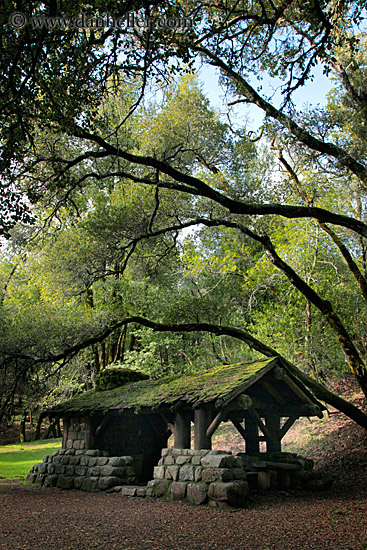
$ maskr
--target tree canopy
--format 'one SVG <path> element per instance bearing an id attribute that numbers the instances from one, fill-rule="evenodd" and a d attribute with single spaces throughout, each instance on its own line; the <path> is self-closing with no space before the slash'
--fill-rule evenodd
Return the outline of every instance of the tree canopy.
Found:
<path id="1" fill-rule="evenodd" d="M 0 233 L 7 238 L 1 262 L 2 296 L 1 374 L 3 391 L 0 414 L 8 413 L 17 394 L 29 387 L 56 397 L 55 386 L 73 391 L 73 383 L 93 384 L 96 373 L 112 364 L 135 365 L 155 377 L 244 358 L 280 356 L 291 369 L 301 368 L 303 380 L 317 395 L 367 428 L 367 416 L 325 388 L 329 374 L 350 368 L 367 397 L 366 332 L 367 289 L 365 199 L 367 177 L 365 133 L 365 43 L 363 2 L 282 2 L 240 3 L 227 0 L 223 3 L 181 2 L 126 3 L 117 8 L 107 3 L 20 3 L 16 8 L 29 17 L 111 13 L 115 18 L 133 11 L 145 17 L 191 18 L 191 28 L 168 28 L 34 29 L 29 22 L 22 30 L 5 23 L 1 36 L 3 66 L 1 127 L 3 203 Z M 305 87 L 318 64 L 334 82 L 325 107 L 298 110 L 292 99 L 295 91 Z M 221 114 L 212 108 L 193 72 L 198 61 L 217 68 L 226 96 L 226 109 Z M 249 131 L 241 116 L 250 103 L 263 111 L 264 119 L 258 137 Z M 278 103 L 261 89 L 262 80 L 279 86 L 283 99 Z M 5 22 L 14 10 L 10 1 L 4 8 Z"/>

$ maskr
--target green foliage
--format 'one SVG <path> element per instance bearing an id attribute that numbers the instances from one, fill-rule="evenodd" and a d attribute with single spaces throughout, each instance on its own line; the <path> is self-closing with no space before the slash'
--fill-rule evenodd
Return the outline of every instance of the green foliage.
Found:
<path id="1" fill-rule="evenodd" d="M 194 16 L 196 26 L 186 34 L 162 28 L 148 33 L 115 31 L 34 33 L 31 41 L 24 40 L 28 32 L 3 27 L 4 75 L 0 88 L 5 107 L 1 115 L 2 177 L 10 193 L 4 199 L 9 214 L 0 222 L 7 235 L 16 218 L 26 222 L 33 215 L 33 227 L 17 224 L 0 260 L 1 302 L 0 380 L 2 389 L 1 414 L 11 411 L 14 400 L 20 393 L 31 405 L 44 396 L 51 402 L 94 386 L 109 365 L 124 364 L 156 378 L 166 375 L 188 374 L 220 364 L 257 358 L 244 344 L 198 332 L 162 334 L 132 325 L 110 331 L 124 317 L 139 315 L 170 324 L 205 322 L 243 327 L 315 377 L 345 368 L 345 355 L 354 343 L 362 372 L 367 351 L 365 305 L 362 291 L 345 260 L 337 239 L 349 250 L 362 278 L 367 279 L 367 256 L 364 238 L 335 224 L 334 212 L 353 220 L 365 220 L 365 66 L 365 35 L 354 32 L 362 17 L 360 2 L 329 3 L 327 7 L 294 1 L 279 8 L 270 2 L 242 6 L 234 2 L 212 5 L 196 2 L 170 4 L 156 2 L 153 13 Z M 235 108 L 253 102 L 268 115 L 261 140 L 256 142 L 231 103 L 225 116 L 212 108 L 196 76 L 189 74 L 192 58 L 198 54 L 222 70 L 221 81 Z M 336 81 L 325 110 L 306 109 L 297 114 L 290 103 L 293 90 L 304 85 L 319 58 Z M 263 100 L 245 79 L 255 74 L 281 86 L 285 100 L 281 110 Z M 326 304 L 331 303 L 350 340 L 347 346 L 327 321 L 330 317 L 310 300 L 311 289 Z M 59 15 L 75 15 L 81 8 L 92 14 L 94 9 L 110 11 L 111 6 L 101 0 L 96 3 L 55 6 Z M 336 239 L 311 217 L 302 217 L 297 206 L 321 207 L 335 234 Z M 20 2 L 17 8 L 36 15 L 47 15 L 47 5 Z M 264 244 L 265 237 L 288 268 L 281 270 Z M 179 61 L 186 63 L 187 74 L 174 78 Z M 308 286 L 309 292 L 297 290 L 296 275 Z M 124 14 L 125 6 L 113 6 L 113 14 Z M 272 206 L 278 215 L 264 215 Z M 4 14 L 14 7 L 6 1 Z M 11 205 L 19 207 L 12 219 Z M 276 171 L 278 160 L 283 171 Z"/>
<path id="2" fill-rule="evenodd" d="M 110 390 L 122 386 L 131 382 L 135 382 L 139 380 L 144 380 L 149 378 L 148 376 L 142 373 L 127 368 L 123 368 L 115 363 L 110 365 L 96 376 L 96 384 L 95 391 L 101 391 Z"/>

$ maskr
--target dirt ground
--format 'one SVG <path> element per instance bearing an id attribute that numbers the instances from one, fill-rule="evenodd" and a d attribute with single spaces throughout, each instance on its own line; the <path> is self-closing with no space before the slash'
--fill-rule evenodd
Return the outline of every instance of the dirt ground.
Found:
<path id="1" fill-rule="evenodd" d="M 367 550 L 367 445 L 365 433 L 343 415 L 333 413 L 328 421 L 304 421 L 287 434 L 285 450 L 295 450 L 315 460 L 316 468 L 334 481 L 332 487 L 325 492 L 278 492 L 254 497 L 249 508 L 235 511 L 223 511 L 168 502 L 153 502 L 138 498 L 123 497 L 118 494 L 87 493 L 43 488 L 2 481 L 0 485 L 0 550 L 84 550 L 95 548 L 106 550 L 321 550 Z M 231 443 L 234 451 L 240 442 L 227 434 L 225 444 Z M 361 400 L 361 396 L 354 396 L 356 401 Z"/>
<path id="2" fill-rule="evenodd" d="M 205 550 L 361 550 L 367 548 L 367 496 L 365 487 L 355 491 L 335 490 L 320 494 L 280 494 L 258 497 L 248 509 L 233 512 L 212 510 L 207 507 L 194 507 L 176 503 L 150 502 L 136 498 L 123 497 L 117 494 L 96 494 L 46 489 L 3 483 L 0 487 L 0 550 L 85 550 L 93 548 L 108 550 Z"/>

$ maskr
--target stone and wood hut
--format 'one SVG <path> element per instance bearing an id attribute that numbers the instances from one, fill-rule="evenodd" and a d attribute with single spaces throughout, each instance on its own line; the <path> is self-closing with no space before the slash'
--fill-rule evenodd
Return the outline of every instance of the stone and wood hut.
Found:
<path id="1" fill-rule="evenodd" d="M 63 449 L 87 450 L 97 449 L 111 456 L 132 456 L 137 480 L 143 483 L 153 478 L 153 469 L 157 464 L 170 435 L 174 434 L 174 447 L 181 449 L 211 449 L 211 438 L 222 422 L 231 421 L 244 440 L 244 452 L 255 456 L 260 450 L 260 442 L 266 442 L 266 452 L 280 452 L 282 439 L 294 422 L 301 416 L 317 416 L 321 418 L 324 407 L 296 377 L 290 373 L 277 357 L 254 362 L 221 366 L 184 376 L 154 380 L 147 379 L 129 382 L 114 388 L 101 391 L 92 391 L 76 397 L 49 410 L 50 418 L 63 418 Z M 193 443 L 191 439 L 191 430 L 192 422 L 194 431 Z"/>

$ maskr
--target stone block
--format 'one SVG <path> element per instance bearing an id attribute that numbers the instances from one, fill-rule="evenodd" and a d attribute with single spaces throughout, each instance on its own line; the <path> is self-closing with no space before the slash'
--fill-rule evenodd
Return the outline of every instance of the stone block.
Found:
<path id="1" fill-rule="evenodd" d="M 69 463 L 70 457 L 68 456 L 63 456 L 61 460 L 61 464 L 64 465 L 68 465 Z"/>
<path id="2" fill-rule="evenodd" d="M 188 449 L 188 455 L 193 457 L 194 456 L 202 456 L 200 455 L 201 451 L 200 450 L 190 449 Z"/>
<path id="3" fill-rule="evenodd" d="M 231 469 L 227 468 L 204 468 L 202 472 L 202 479 L 204 482 L 209 483 L 216 481 L 229 481 L 233 479 L 233 474 Z"/>
<path id="4" fill-rule="evenodd" d="M 55 456 L 59 455 L 60 451 L 61 450 L 56 450 L 53 452 L 53 456 Z"/>
<path id="5" fill-rule="evenodd" d="M 75 467 L 71 465 L 67 465 L 66 467 L 66 471 L 65 472 L 67 476 L 73 476 L 75 472 Z"/>
<path id="6" fill-rule="evenodd" d="M 187 499 L 191 504 L 198 505 L 205 503 L 207 499 L 208 490 L 208 486 L 204 483 L 189 483 L 187 486 Z"/>
<path id="7" fill-rule="evenodd" d="M 123 486 L 121 489 L 121 495 L 124 496 L 135 497 L 137 494 L 137 487 L 133 486 Z"/>
<path id="8" fill-rule="evenodd" d="M 104 466 L 100 466 L 100 474 L 103 476 L 112 476 L 122 478 L 126 475 L 126 469 L 122 467 L 115 467 L 108 465 Z"/>
<path id="9" fill-rule="evenodd" d="M 94 477 L 84 477 L 83 480 L 81 488 L 82 490 L 90 492 L 93 492 L 98 490 L 98 482 L 100 478 Z"/>
<path id="10" fill-rule="evenodd" d="M 121 485 L 121 479 L 115 476 L 106 476 L 104 477 L 99 478 L 98 483 L 98 489 L 101 490 L 105 490 L 109 489 L 114 486 Z"/>
<path id="11" fill-rule="evenodd" d="M 171 465 L 166 467 L 165 476 L 166 479 L 170 480 L 177 481 L 179 477 L 179 470 L 180 470 L 179 466 L 175 465 Z"/>
<path id="12" fill-rule="evenodd" d="M 42 462 L 45 463 L 51 462 L 51 457 L 50 455 L 46 455 L 44 456 L 43 457 Z"/>
<path id="13" fill-rule="evenodd" d="M 73 446 L 73 441 L 72 439 L 68 439 L 66 445 L 67 449 L 71 449 Z"/>
<path id="14" fill-rule="evenodd" d="M 121 456 L 123 457 L 119 457 L 123 459 L 124 463 L 124 465 L 129 466 L 127 465 L 132 465 L 134 462 L 134 460 L 132 456 Z"/>
<path id="15" fill-rule="evenodd" d="M 125 459 L 126 458 L 130 458 L 132 464 L 132 457 L 110 457 L 108 460 L 108 465 L 116 467 L 124 467 L 127 463 Z"/>
<path id="16" fill-rule="evenodd" d="M 192 455 L 191 462 L 193 465 L 197 465 L 197 466 L 201 464 L 201 458 L 203 458 L 199 455 L 194 455 L 193 457 Z"/>
<path id="17" fill-rule="evenodd" d="M 69 476 L 64 475 L 60 475 L 59 477 L 58 475 L 57 485 L 56 485 L 58 488 L 67 490 L 75 488 L 74 487 L 74 478 Z"/>
<path id="18" fill-rule="evenodd" d="M 166 496 L 168 492 L 169 488 L 174 482 L 172 482 L 168 480 L 161 480 L 155 479 L 148 482 L 148 489 L 152 489 L 150 497 L 151 496 L 158 497 Z M 151 491 L 147 491 L 147 493 L 149 492 Z"/>
<path id="19" fill-rule="evenodd" d="M 97 457 L 88 457 L 88 463 L 89 467 L 92 467 L 96 466 L 97 462 Z"/>
<path id="20" fill-rule="evenodd" d="M 99 454 L 97 450 L 95 449 L 90 449 L 85 452 L 86 455 L 91 457 L 95 457 L 99 456 Z"/>
<path id="21" fill-rule="evenodd" d="M 37 483 L 41 485 L 43 485 L 46 477 L 48 476 L 45 474 L 37 474 L 36 478 L 35 483 Z"/>
<path id="22" fill-rule="evenodd" d="M 75 477 L 74 480 L 74 485 L 75 489 L 81 490 L 82 486 L 84 479 L 83 477 Z"/>
<path id="23" fill-rule="evenodd" d="M 175 464 L 175 460 L 173 456 L 171 455 L 167 455 L 169 456 L 166 456 L 159 460 L 162 460 L 162 466 L 163 464 L 166 465 L 173 465 Z M 161 465 L 161 464 L 158 463 L 158 465 Z"/>
<path id="24" fill-rule="evenodd" d="M 60 456 L 54 456 L 53 459 L 53 464 L 60 464 L 61 462 L 62 457 Z"/>
<path id="25" fill-rule="evenodd" d="M 199 466 L 195 467 L 194 477 L 194 481 L 197 482 L 201 481 L 202 480 L 202 476 L 203 468 L 202 466 Z"/>
<path id="26" fill-rule="evenodd" d="M 164 457 L 169 455 L 172 454 L 172 448 L 163 448 L 161 452 L 161 456 Z"/>
<path id="27" fill-rule="evenodd" d="M 93 467 L 89 467 L 87 473 L 88 476 L 93 477 L 99 477 L 101 474 L 101 467 L 95 466 Z M 111 475 L 107 473 L 103 475 Z"/>
<path id="28" fill-rule="evenodd" d="M 48 464 L 46 463 L 40 463 L 38 466 L 38 472 L 39 474 L 43 474 L 47 473 Z"/>
<path id="29" fill-rule="evenodd" d="M 116 485 L 112 487 L 111 488 L 106 490 L 107 493 L 120 493 L 123 487 L 124 486 L 118 485 Z"/>
<path id="30" fill-rule="evenodd" d="M 59 455 L 64 455 L 66 451 L 66 449 L 60 449 L 59 451 Z"/>
<path id="31" fill-rule="evenodd" d="M 145 487 L 138 487 L 137 489 L 136 496 L 139 497 L 145 497 L 146 495 L 147 488 Z"/>
<path id="32" fill-rule="evenodd" d="M 235 458 L 230 454 L 225 455 L 222 453 L 217 452 L 218 454 L 209 454 L 201 458 L 201 466 L 208 468 L 229 468 L 236 467 L 237 465 Z"/>
<path id="33" fill-rule="evenodd" d="M 78 476 L 85 476 L 87 473 L 87 467 L 85 466 L 76 466 L 75 469 L 75 474 Z"/>
<path id="34" fill-rule="evenodd" d="M 163 466 L 155 466 L 153 475 L 154 479 L 164 479 L 165 475 L 165 467 Z"/>
<path id="35" fill-rule="evenodd" d="M 246 480 L 246 473 L 244 469 L 242 468 L 233 468 L 232 470 L 233 478 L 237 480 Z"/>
<path id="36" fill-rule="evenodd" d="M 47 469 L 47 473 L 53 475 L 51 474 L 55 474 L 55 470 L 56 466 L 54 464 L 50 463 L 49 465 L 48 463 Z"/>
<path id="37" fill-rule="evenodd" d="M 173 447 L 171 455 L 176 457 L 179 456 L 187 456 L 188 454 L 189 449 L 182 449 L 174 448 Z"/>
<path id="38" fill-rule="evenodd" d="M 169 497 L 171 501 L 182 501 L 184 500 L 186 496 L 186 492 L 187 484 L 181 481 L 177 481 L 179 482 L 172 482 L 169 491 Z"/>
<path id="39" fill-rule="evenodd" d="M 55 467 L 55 474 L 60 475 L 65 473 L 65 470 L 66 466 L 60 464 L 56 464 Z"/>
<path id="40" fill-rule="evenodd" d="M 73 446 L 73 450 L 80 450 L 83 448 L 83 444 L 82 446 L 83 441 L 79 440 L 74 440 Z"/>
<path id="41" fill-rule="evenodd" d="M 33 471 L 36 472 L 40 471 L 39 470 L 39 467 L 44 463 L 36 463 L 33 467 Z"/>
<path id="42" fill-rule="evenodd" d="M 84 466 L 88 466 L 89 464 L 89 457 L 84 455 L 80 457 L 80 465 Z"/>
<path id="43" fill-rule="evenodd" d="M 84 450 L 76 450 L 75 453 L 76 456 L 80 456 L 84 454 Z"/>
<path id="44" fill-rule="evenodd" d="M 57 485 L 58 477 L 60 476 L 54 475 L 48 475 L 45 480 L 44 485 L 46 487 L 56 487 Z"/>
<path id="45" fill-rule="evenodd" d="M 98 457 L 97 460 L 97 465 L 99 466 L 103 466 L 107 464 L 108 460 L 108 458 L 106 457 Z"/>
<path id="46" fill-rule="evenodd" d="M 78 456 L 71 456 L 70 459 L 70 465 L 77 466 L 75 465 L 79 465 L 80 461 L 80 457 Z"/>
<path id="47" fill-rule="evenodd" d="M 234 481 L 230 482 L 215 482 L 210 484 L 208 492 L 208 496 L 212 499 L 218 501 L 223 501 L 227 502 L 229 506 L 237 507 L 241 507 L 246 505 L 248 501 L 248 493 L 249 495 L 248 483 L 245 481 Z"/>
<path id="48" fill-rule="evenodd" d="M 26 481 L 29 483 L 35 483 L 37 476 L 37 474 L 30 472 L 29 472 L 26 477 Z"/>
<path id="49" fill-rule="evenodd" d="M 208 454 L 212 456 L 215 455 L 232 455 L 232 451 L 222 450 L 209 450 Z"/>
<path id="50" fill-rule="evenodd" d="M 177 456 L 176 459 L 176 464 L 181 466 L 185 464 L 187 464 L 191 462 L 191 457 L 189 456 Z"/>
<path id="51" fill-rule="evenodd" d="M 71 449 L 66 450 L 65 455 L 72 456 L 70 455 L 75 455 L 75 449 L 73 448 Z"/>
<path id="52" fill-rule="evenodd" d="M 194 466 L 187 464 L 183 466 L 182 466 L 179 471 L 179 480 L 182 481 L 194 481 L 195 477 L 195 470 Z"/>

